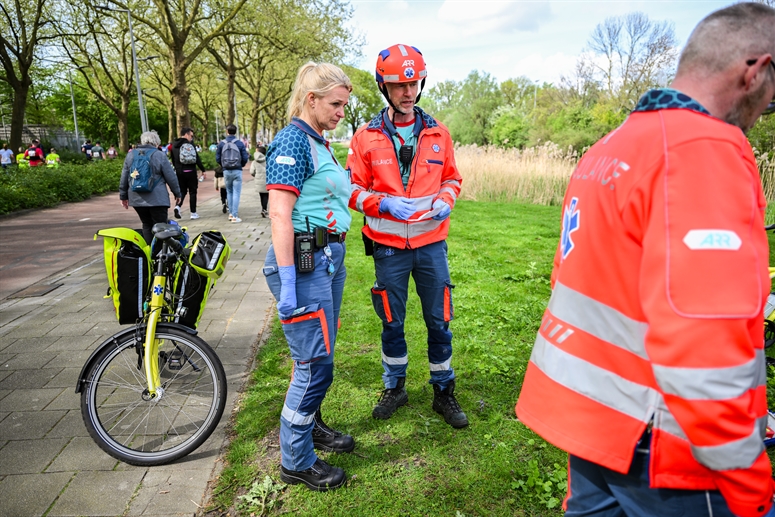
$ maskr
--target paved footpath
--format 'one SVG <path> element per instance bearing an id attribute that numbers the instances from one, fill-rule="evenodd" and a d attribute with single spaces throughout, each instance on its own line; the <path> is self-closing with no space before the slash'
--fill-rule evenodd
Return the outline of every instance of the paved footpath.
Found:
<path id="1" fill-rule="evenodd" d="M 197 451 L 172 464 L 147 469 L 121 463 L 101 451 L 89 437 L 80 415 L 80 397 L 74 390 L 81 367 L 94 348 L 119 329 L 111 300 L 103 298 L 108 287 L 100 241 L 90 241 L 95 229 L 119 225 L 140 226 L 133 211 L 122 214 L 115 196 L 33 212 L 0 220 L 0 257 L 15 257 L 0 263 L 0 412 L 0 516 L 193 516 L 206 503 L 207 483 L 221 471 L 220 457 L 227 442 L 225 430 L 240 388 L 249 375 L 256 348 L 269 325 L 273 300 L 260 270 L 270 242 L 269 219 L 261 218 L 259 197 L 250 181 L 243 183 L 240 210 L 243 223 L 229 223 L 221 210 L 220 198 L 209 196 L 198 205 L 200 220 L 189 220 L 187 208 L 181 220 L 192 237 L 209 228 L 223 231 L 233 250 L 226 272 L 212 292 L 199 327 L 200 335 L 215 349 L 226 369 L 228 384 L 227 409 L 216 432 Z M 49 247 L 62 258 L 58 262 L 36 255 Z M 42 292 L 56 284 L 62 285 L 41 296 L 8 297 L 22 288 L 22 295 Z M 12 227 L 23 227 L 27 230 L 17 239 L 7 237 Z M 72 248 L 52 246 L 51 242 L 69 238 Z M 101 202 L 110 209 L 94 210 Z M 116 217 L 123 217 L 125 222 L 116 224 Z M 36 260 L 34 269 L 26 263 Z M 12 281 L 14 289 L 5 286 Z"/>

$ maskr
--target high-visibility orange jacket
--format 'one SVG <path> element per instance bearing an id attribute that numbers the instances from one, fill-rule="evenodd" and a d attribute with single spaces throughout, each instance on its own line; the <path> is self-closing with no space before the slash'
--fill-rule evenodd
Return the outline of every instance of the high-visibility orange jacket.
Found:
<path id="1" fill-rule="evenodd" d="M 398 248 L 415 248 L 447 239 L 450 218 L 440 221 L 431 218 L 419 219 L 426 213 L 430 211 L 435 200 L 440 199 L 453 208 L 461 187 L 462 179 L 455 164 L 453 144 L 448 129 L 418 108 L 414 111 L 421 127 L 407 187 L 403 186 L 399 164 L 393 141 L 386 127 L 384 118 L 387 108 L 369 123 L 361 127 L 352 138 L 346 167 L 350 170 L 353 190 L 349 206 L 365 215 L 367 224 L 362 231 L 368 237 L 381 244 Z M 416 206 L 417 212 L 407 221 L 397 220 L 388 213 L 379 211 L 380 202 L 386 197 L 405 197 Z"/>
<path id="2" fill-rule="evenodd" d="M 652 488 L 719 490 L 736 516 L 760 517 L 770 509 L 773 497 L 771 467 L 763 446 L 767 410 L 765 359 L 763 349 L 763 308 L 770 286 L 767 269 L 768 246 L 763 228 L 766 203 L 752 150 L 742 131 L 732 125 L 691 109 L 657 109 L 632 113 L 622 126 L 594 145 L 581 160 L 571 178 L 564 202 L 562 239 L 556 253 L 552 278 L 553 292 L 539 331 L 516 408 L 519 419 L 548 441 L 574 455 L 622 473 L 628 472 L 637 442 L 648 424 L 653 424 L 649 475 Z"/>

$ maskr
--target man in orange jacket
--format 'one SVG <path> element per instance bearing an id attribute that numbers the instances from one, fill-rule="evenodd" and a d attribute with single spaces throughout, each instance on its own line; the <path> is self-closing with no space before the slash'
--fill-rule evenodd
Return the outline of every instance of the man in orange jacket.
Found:
<path id="1" fill-rule="evenodd" d="M 570 452 L 566 516 L 723 516 L 756 517 L 775 515 L 771 466 L 763 445 L 767 415 L 765 361 L 763 349 L 763 307 L 770 288 L 767 269 L 768 247 L 763 227 L 766 206 L 756 161 L 744 133 L 769 109 L 775 92 L 775 10 L 760 4 L 740 3 L 708 15 L 694 30 L 681 56 L 672 87 L 646 93 L 626 121 L 587 152 L 572 175 L 565 197 L 561 239 L 555 257 L 552 298 L 542 321 L 516 409 L 519 419 L 551 443 Z"/>
<path id="2" fill-rule="evenodd" d="M 351 142 L 347 165 L 350 171 L 353 190 L 349 206 L 365 215 L 364 238 L 367 243 L 367 253 L 373 251 L 376 279 L 372 292 L 373 305 L 383 324 L 382 339 L 382 355 L 384 390 L 372 414 L 374 418 L 386 419 L 408 401 L 405 380 L 408 359 L 404 328 L 410 274 L 414 277 L 428 332 L 428 353 L 431 383 L 434 390 L 433 409 L 444 416 L 445 422 L 456 428 L 468 426 L 468 420 L 454 396 L 455 376 L 451 365 L 452 339 L 449 323 L 453 316 L 452 289 L 448 268 L 446 239 L 450 214 L 460 190 L 462 180 L 455 163 L 451 138 L 447 129 L 417 106 L 427 74 L 424 58 L 417 49 L 408 45 L 395 45 L 380 52 L 376 67 L 376 81 L 389 106 L 371 121 L 356 132 Z"/>

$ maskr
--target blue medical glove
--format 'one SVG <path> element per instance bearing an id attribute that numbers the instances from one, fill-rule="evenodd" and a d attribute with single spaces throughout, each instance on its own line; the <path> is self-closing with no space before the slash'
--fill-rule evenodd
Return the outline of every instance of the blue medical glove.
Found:
<path id="1" fill-rule="evenodd" d="M 450 206 L 447 203 L 440 199 L 437 199 L 432 206 L 433 210 L 440 209 L 439 213 L 432 217 L 435 220 L 441 221 L 450 216 L 451 210 Z"/>
<path id="2" fill-rule="evenodd" d="M 288 319 L 297 307 L 296 288 L 296 271 L 295 266 L 279 266 L 279 273 L 281 282 L 280 297 L 277 304 L 277 308 L 281 319 Z"/>
<path id="3" fill-rule="evenodd" d="M 416 212 L 416 207 L 404 197 L 386 197 L 380 202 L 379 211 L 382 212 L 388 212 L 395 218 L 399 220 L 406 220 Z"/>

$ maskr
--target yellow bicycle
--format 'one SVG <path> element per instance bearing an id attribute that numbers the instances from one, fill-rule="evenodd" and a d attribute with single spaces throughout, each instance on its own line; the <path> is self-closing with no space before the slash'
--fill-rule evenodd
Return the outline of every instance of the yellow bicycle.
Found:
<path id="1" fill-rule="evenodd" d="M 115 458 L 133 465 L 150 466 L 168 463 L 188 454 L 201 445 L 215 429 L 223 413 L 227 395 L 226 376 L 222 365 L 215 352 L 191 327 L 177 323 L 183 313 L 177 301 L 182 299 L 174 284 L 182 266 L 193 262 L 194 256 L 205 262 L 217 262 L 221 270 L 228 258 L 229 248 L 224 239 L 217 259 L 205 252 L 204 245 L 187 249 L 177 240 L 184 232 L 179 226 L 160 223 L 153 227 L 158 250 L 153 261 L 154 276 L 140 304 L 142 319 L 132 326 L 111 336 L 96 349 L 83 367 L 76 389 L 81 395 L 82 417 L 90 435 L 103 450 Z M 102 236 L 110 236 L 110 231 L 103 231 Z"/>

